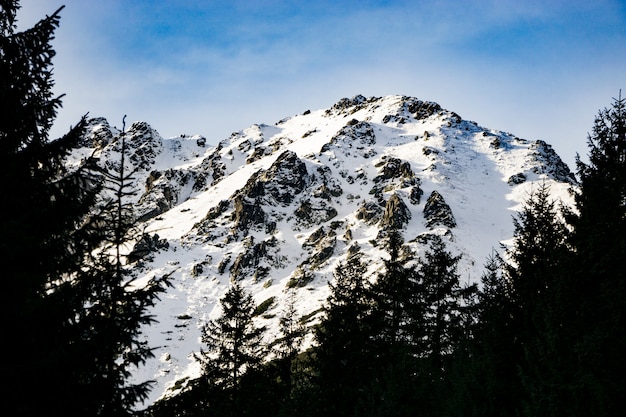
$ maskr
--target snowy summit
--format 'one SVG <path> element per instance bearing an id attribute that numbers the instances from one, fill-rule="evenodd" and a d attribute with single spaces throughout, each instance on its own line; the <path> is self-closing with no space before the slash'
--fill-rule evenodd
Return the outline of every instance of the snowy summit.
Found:
<path id="1" fill-rule="evenodd" d="M 277 316 L 289 291 L 295 292 L 297 312 L 312 326 L 326 297 L 335 266 L 352 251 L 361 250 L 373 274 L 387 255 L 382 243 L 388 230 L 400 230 L 408 247 L 419 256 L 432 235 L 443 236 L 449 250 L 460 257 L 459 274 L 470 283 L 479 281 L 486 258 L 513 236 L 513 215 L 541 184 L 547 184 L 554 199 L 570 204 L 569 188 L 576 184 L 572 173 L 547 142 L 526 140 L 509 133 L 487 129 L 431 102 L 403 96 L 371 97 L 358 96 L 341 100 L 328 109 L 304 112 L 271 125 L 259 124 L 235 133 L 212 148 L 202 136 L 183 136 L 165 139 L 144 122 L 134 122 L 126 132 L 129 161 L 137 171 L 135 212 L 146 234 L 132 249 L 138 273 L 148 278 L 171 273 L 173 283 L 152 311 L 159 322 L 145 329 L 145 338 L 155 350 L 155 358 L 136 371 L 136 381 L 157 380 L 148 403 L 174 393 L 188 379 L 199 375 L 200 367 L 191 355 L 201 349 L 200 326 L 221 314 L 219 301 L 233 279 L 239 281 L 264 308 L 255 319 L 268 328 L 267 337 L 277 336 Z M 95 151 L 104 167 L 117 163 L 120 131 L 101 118 L 91 120 L 82 145 L 73 155 L 74 163 Z"/>

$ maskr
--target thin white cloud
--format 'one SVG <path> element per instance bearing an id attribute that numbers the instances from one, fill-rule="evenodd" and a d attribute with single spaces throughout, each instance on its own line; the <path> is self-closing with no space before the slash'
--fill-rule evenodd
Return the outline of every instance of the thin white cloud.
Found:
<path id="1" fill-rule="evenodd" d="M 166 136 L 184 133 L 202 133 L 215 142 L 255 122 L 271 123 L 297 112 L 329 106 L 343 96 L 404 94 L 432 100 L 488 127 L 507 130 L 525 138 L 548 140 L 571 164 L 575 151 L 585 152 L 585 138 L 597 109 L 610 103 L 610 98 L 626 85 L 626 45 L 623 8 L 615 1 L 592 2 L 488 0 L 461 3 L 449 0 L 373 2 L 320 2 L 295 4 L 282 2 L 164 2 L 154 9 L 149 2 L 67 0 L 55 46 L 58 54 L 54 61 L 58 92 L 68 93 L 58 120 L 59 134 L 88 110 L 92 116 L 105 116 L 117 124 L 125 113 L 132 120 L 144 119 Z M 26 25 L 57 9 L 54 0 L 29 0 L 20 18 Z M 165 10 L 175 4 L 182 8 Z"/>

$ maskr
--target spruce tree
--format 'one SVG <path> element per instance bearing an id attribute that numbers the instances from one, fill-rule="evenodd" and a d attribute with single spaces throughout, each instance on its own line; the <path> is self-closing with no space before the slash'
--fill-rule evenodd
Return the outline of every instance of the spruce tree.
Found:
<path id="1" fill-rule="evenodd" d="M 74 353 L 86 366 L 79 375 L 85 382 L 82 387 L 82 394 L 76 403 L 83 403 L 85 413 L 108 416 L 130 415 L 137 404 L 146 399 L 153 381 L 146 381 L 134 384 L 127 383 L 134 369 L 144 364 L 147 359 L 153 357 L 152 349 L 141 337 L 142 328 L 154 322 L 154 318 L 149 312 L 167 286 L 171 286 L 169 275 L 152 277 L 147 283 L 139 283 L 131 261 L 131 244 L 138 241 L 141 235 L 130 199 L 135 193 L 133 173 L 126 162 L 127 144 L 125 127 L 114 141 L 119 147 L 121 159 L 108 171 L 99 171 L 104 181 L 104 194 L 88 218 L 91 235 L 97 237 L 98 247 L 85 256 L 83 268 L 75 274 L 74 286 L 83 304 L 83 308 L 77 311 L 75 320 L 82 337 L 81 349 Z"/>
<path id="2" fill-rule="evenodd" d="M 457 265 L 461 256 L 453 256 L 447 250 L 443 239 L 439 236 L 435 236 L 424 256 L 424 259 L 419 268 L 419 274 L 421 279 L 420 286 L 424 297 L 425 313 L 423 317 L 425 330 L 424 344 L 421 349 L 422 353 L 432 361 L 433 365 L 439 369 L 443 367 L 445 358 L 453 352 L 461 336 L 465 322 L 464 310 L 471 295 L 476 289 L 474 285 L 463 287 L 460 282 L 460 277 L 457 271 Z"/>
<path id="3" fill-rule="evenodd" d="M 626 101 L 620 94 L 610 108 L 601 110 L 596 117 L 592 131 L 588 137 L 589 163 L 577 160 L 580 190 L 575 194 L 577 214 L 570 217 L 574 232 L 571 241 L 575 251 L 572 261 L 571 278 L 567 288 L 567 314 L 572 320 L 566 327 L 571 344 L 569 366 L 577 371 L 571 385 L 571 415 L 593 415 L 602 416 L 617 415 L 623 412 L 623 393 L 626 389 L 626 362 L 622 357 L 626 348 L 626 265 L 624 261 L 626 257 Z"/>
<path id="4" fill-rule="evenodd" d="M 454 395 L 450 388 L 450 368 L 456 350 L 460 348 L 465 336 L 465 326 L 469 325 L 471 318 L 466 310 L 471 307 L 471 298 L 476 290 L 475 285 L 463 286 L 456 268 L 461 256 L 454 256 L 448 251 L 442 238 L 435 234 L 418 267 L 419 282 L 416 305 L 421 305 L 422 314 L 413 318 L 414 340 L 416 345 L 417 363 L 416 371 L 418 392 L 421 396 L 419 407 L 427 415 L 440 415 L 448 399 Z"/>
<path id="5" fill-rule="evenodd" d="M 368 399 L 365 392 L 370 383 L 372 372 L 371 368 L 373 360 L 372 332 L 369 321 L 371 314 L 372 304 L 367 282 L 367 265 L 362 261 L 362 252 L 356 251 L 350 255 L 346 261 L 339 264 L 334 272 L 334 280 L 330 285 L 330 292 L 324 311 L 324 316 L 315 332 L 314 366 L 317 376 L 315 380 L 319 393 L 317 409 L 312 415 L 358 415 L 368 408 Z"/>
<path id="6" fill-rule="evenodd" d="M 456 403 L 453 415 L 466 416 L 509 416 L 519 414 L 522 408 L 521 394 L 523 389 L 519 373 L 519 361 L 523 354 L 518 338 L 517 330 L 513 323 L 513 304 L 511 282 L 503 272 L 503 259 L 494 251 L 487 261 L 481 280 L 480 289 L 477 293 L 474 309 L 475 318 L 469 330 L 469 337 L 465 339 L 467 352 L 457 352 L 454 381 L 457 387 Z"/>
<path id="7" fill-rule="evenodd" d="M 372 286 L 372 298 L 375 303 L 370 320 L 375 344 L 376 360 L 373 374 L 372 397 L 377 400 L 373 405 L 380 416 L 390 413 L 397 415 L 410 414 L 415 408 L 415 358 L 420 355 L 420 342 L 424 335 L 422 327 L 418 324 L 426 311 L 420 295 L 419 276 L 417 272 L 418 266 L 409 252 L 405 250 L 403 237 L 398 230 L 390 229 L 387 236 L 386 246 L 389 257 L 382 260 L 384 266 Z"/>
<path id="8" fill-rule="evenodd" d="M 279 376 L 286 389 L 287 395 L 292 391 L 292 374 L 293 370 L 292 367 L 299 353 L 305 333 L 305 329 L 298 316 L 295 304 L 296 298 L 296 293 L 294 289 L 290 289 L 286 298 L 284 307 L 279 318 L 279 322 L 280 338 L 275 348 L 277 352 L 277 356 L 276 360 L 279 367 Z"/>
<path id="9" fill-rule="evenodd" d="M 563 309 L 564 291 L 568 284 L 565 270 L 569 247 L 567 243 L 568 232 L 556 203 L 551 199 L 549 187 L 544 183 L 527 199 L 523 209 L 514 220 L 514 244 L 507 251 L 508 262 L 505 266 L 505 275 L 510 284 L 508 314 L 502 317 L 510 316 L 515 346 L 509 347 L 519 357 L 510 359 L 516 364 L 524 390 L 520 392 L 520 406 L 529 415 L 551 415 L 563 400 L 563 387 L 566 382 L 562 360 L 562 351 L 567 348 L 562 335 L 562 328 L 568 318 Z"/>
<path id="10" fill-rule="evenodd" d="M 63 160 L 80 139 L 85 125 L 84 118 L 62 138 L 50 141 L 49 132 L 62 101 L 53 95 L 52 60 L 55 54 L 51 42 L 60 19 L 60 9 L 24 32 L 16 32 L 17 1 L 0 1 L 0 96 L 3 100 L 0 115 L 0 177 L 3 181 L 3 213 L 0 217 L 0 262 L 3 266 L 3 288 L 0 297 L 4 350 L 7 359 L 0 369 L 6 386 L 2 391 L 2 402 L 6 415 L 79 415 L 73 403 L 77 389 L 83 382 L 77 376 L 85 366 L 73 354 L 82 341 L 82 335 L 75 322 L 77 313 L 83 306 L 83 300 L 76 292 L 73 279 L 82 266 L 84 256 L 98 243 L 91 240 L 84 221 L 95 200 L 99 187 L 99 179 L 89 172 L 87 165 L 71 171 L 64 167 Z"/>
<path id="11" fill-rule="evenodd" d="M 258 328 L 253 321 L 253 317 L 256 307 L 252 296 L 238 282 L 234 282 L 220 301 L 222 312 L 221 316 L 203 326 L 201 333 L 201 338 L 205 348 L 195 355 L 196 359 L 200 362 L 203 372 L 202 379 L 214 395 L 222 401 L 223 409 L 211 406 L 212 412 L 217 413 L 221 412 L 230 415 L 241 415 L 249 406 L 246 402 L 254 399 L 246 398 L 246 389 L 250 388 L 254 392 L 255 386 L 248 387 L 244 383 L 247 376 L 255 377 L 254 372 L 259 370 L 264 357 L 264 347 L 262 340 L 265 328 Z"/>

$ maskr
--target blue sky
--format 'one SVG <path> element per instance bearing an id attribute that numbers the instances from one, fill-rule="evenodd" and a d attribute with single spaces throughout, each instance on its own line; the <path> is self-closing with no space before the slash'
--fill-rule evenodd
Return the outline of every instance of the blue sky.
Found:
<path id="1" fill-rule="evenodd" d="M 542 139 L 552 144 L 567 163 L 573 164 L 575 152 L 586 154 L 586 136 L 599 109 L 610 105 L 621 89 L 626 90 L 626 2 L 617 0 L 569 1 L 504 0 L 350 1 L 210 0 L 23 0 L 19 28 L 27 28 L 65 3 L 54 46 L 57 52 L 54 63 L 57 92 L 67 94 L 52 134 L 58 136 L 87 112 L 92 116 L 103 116 L 119 127 L 123 116 L 148 122 L 165 137 L 181 134 L 202 134 L 214 143 L 254 123 L 272 123 L 301 111 L 328 107 L 343 97 L 400 94 L 433 101 L 485 127 L 507 131 L 529 140 Z"/>

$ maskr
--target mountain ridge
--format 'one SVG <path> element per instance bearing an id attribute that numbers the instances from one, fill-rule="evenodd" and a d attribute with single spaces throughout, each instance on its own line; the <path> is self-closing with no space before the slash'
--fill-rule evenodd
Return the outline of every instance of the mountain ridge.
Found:
<path id="1" fill-rule="evenodd" d="M 134 122 L 127 131 L 128 159 L 136 171 L 137 184 L 143 188 L 132 201 L 146 234 L 136 247 L 136 273 L 146 277 L 172 272 L 173 285 L 153 311 L 159 322 L 143 331 L 156 356 L 133 376 L 139 381 L 155 379 L 157 383 L 148 403 L 181 387 L 181 379 L 196 376 L 200 369 L 190 355 L 200 349 L 199 328 L 204 322 L 219 315 L 219 299 L 234 278 L 253 293 L 256 303 L 270 305 L 257 320 L 268 327 L 268 341 L 277 336 L 276 315 L 289 291 L 295 291 L 297 312 L 313 321 L 327 294 L 334 267 L 351 251 L 361 250 L 369 261 L 369 272 L 373 275 L 386 255 L 384 244 L 386 230 L 401 230 L 408 249 L 419 257 L 432 234 L 443 236 L 450 250 L 462 256 L 458 271 L 468 282 L 478 282 L 486 256 L 513 237 L 512 217 L 539 184 L 548 183 L 553 197 L 571 205 L 570 190 L 576 179 L 547 142 L 520 139 L 512 134 L 484 128 L 435 103 L 404 96 L 341 98 L 331 108 L 302 112 L 271 125 L 257 124 L 234 133 L 212 148 L 201 135 L 164 139 L 145 122 Z M 70 162 L 75 163 L 94 151 L 103 167 L 113 168 L 119 157 L 119 131 L 102 118 L 90 120 L 81 148 L 76 150 Z"/>

